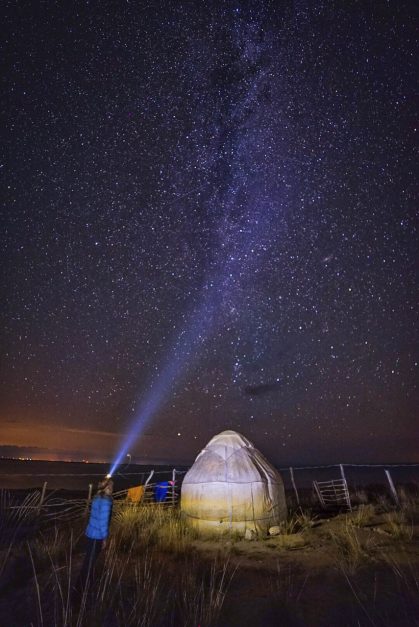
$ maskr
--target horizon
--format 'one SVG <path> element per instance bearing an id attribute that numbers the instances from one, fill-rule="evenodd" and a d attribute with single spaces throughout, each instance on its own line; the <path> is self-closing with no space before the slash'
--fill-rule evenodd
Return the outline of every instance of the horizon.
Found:
<path id="1" fill-rule="evenodd" d="M 20 456 L 9 456 L 4 449 L 10 448 L 15 449 L 19 447 L 14 447 L 0 446 L 0 459 L 13 461 L 34 462 L 63 463 L 111 465 L 112 458 L 104 459 L 80 457 L 78 458 L 63 454 L 61 456 L 57 453 L 48 457 L 48 452 L 36 452 L 32 451 L 28 448 L 23 447 L 19 450 Z M 366 459 L 358 462 L 337 460 L 335 461 L 317 460 L 312 463 L 301 462 L 294 459 L 284 464 L 268 459 L 275 467 L 280 467 L 284 469 L 291 467 L 295 468 L 302 467 L 335 467 L 340 465 L 358 467 L 404 467 L 402 466 L 410 467 L 419 466 L 419 461 L 398 460 L 394 461 L 385 461 L 373 463 Z M 184 467 L 191 467 L 196 459 L 184 461 L 179 460 L 175 461 L 168 459 L 139 458 L 133 457 L 127 469 L 127 475 L 130 466 L 145 466 L 149 465 L 172 466 L 176 465 Z M 39 457 L 34 457 L 34 455 L 39 455 Z"/>

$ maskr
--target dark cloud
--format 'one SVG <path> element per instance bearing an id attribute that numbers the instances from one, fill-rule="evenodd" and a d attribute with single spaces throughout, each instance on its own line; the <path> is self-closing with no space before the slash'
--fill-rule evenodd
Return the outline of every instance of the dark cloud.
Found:
<path id="1" fill-rule="evenodd" d="M 244 392 L 249 395 L 254 396 L 260 396 L 268 393 L 277 391 L 281 389 L 281 384 L 278 382 L 271 382 L 273 383 L 268 383 L 256 385 L 248 385 L 244 387 Z"/>

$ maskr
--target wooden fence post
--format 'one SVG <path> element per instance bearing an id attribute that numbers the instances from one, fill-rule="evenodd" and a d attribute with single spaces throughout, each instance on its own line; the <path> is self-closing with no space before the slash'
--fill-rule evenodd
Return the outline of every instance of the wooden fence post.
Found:
<path id="1" fill-rule="evenodd" d="M 397 492 L 394 484 L 389 470 L 385 469 L 385 473 L 388 481 L 393 498 L 397 506 L 400 506 L 400 504 Z"/>
<path id="2" fill-rule="evenodd" d="M 171 494 L 172 506 L 173 508 L 175 507 L 176 491 L 175 493 L 176 474 L 176 469 L 173 469 L 172 474 L 172 487 Z"/>
<path id="3" fill-rule="evenodd" d="M 85 513 L 85 515 L 87 515 L 89 511 L 89 508 L 92 496 L 93 484 L 89 484 L 88 495 L 86 502 Z"/>
<path id="4" fill-rule="evenodd" d="M 345 497 L 349 510 L 352 511 L 352 508 L 350 500 L 349 492 L 347 484 L 346 477 L 344 472 L 344 468 L 343 464 L 340 464 L 340 471 L 342 479 L 344 483 L 345 489 Z"/>
<path id="5" fill-rule="evenodd" d="M 295 493 L 297 504 L 299 507 L 300 505 L 299 495 L 298 493 L 294 478 L 293 468 L 291 467 L 289 467 L 290 475 L 293 488 Z"/>
<path id="6" fill-rule="evenodd" d="M 154 474 L 154 469 L 152 469 L 149 475 L 144 484 L 144 493 L 143 498 L 145 504 L 146 502 L 146 495 L 147 487 L 151 480 Z"/>
<path id="7" fill-rule="evenodd" d="M 45 481 L 42 488 L 40 500 L 37 511 L 38 515 L 40 515 L 45 498 L 46 490 L 47 486 L 47 482 Z"/>
<path id="8" fill-rule="evenodd" d="M 154 469 L 152 469 L 144 485 L 144 488 L 146 488 L 154 474 Z"/>

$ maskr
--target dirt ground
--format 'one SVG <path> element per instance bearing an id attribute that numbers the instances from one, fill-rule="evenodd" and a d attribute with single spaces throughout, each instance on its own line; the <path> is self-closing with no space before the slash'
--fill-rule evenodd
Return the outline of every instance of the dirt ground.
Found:
<path id="1" fill-rule="evenodd" d="M 412 537 L 408 542 L 396 541 L 390 533 L 386 532 L 382 517 L 372 519 L 367 527 L 356 529 L 356 536 L 359 540 L 360 554 L 356 556 L 349 554 L 342 559 L 342 549 L 330 540 L 330 534 L 342 528 L 344 515 L 329 519 L 319 520 L 313 528 L 303 533 L 290 535 L 285 541 L 283 536 L 271 537 L 258 541 L 225 542 L 221 550 L 229 556 L 231 567 L 235 572 L 228 590 L 219 627 L 248 626 L 275 627 L 279 626 L 332 627 L 349 627 L 365 625 L 408 627 L 419 625 L 419 526 L 412 527 Z M 195 549 L 209 558 L 220 551 L 220 542 L 195 541 Z"/>
<path id="2" fill-rule="evenodd" d="M 220 564 L 228 564 L 227 577 L 229 582 L 220 614 L 213 626 L 222 627 L 352 627 L 356 626 L 411 627 L 419 624 L 419 525 L 404 528 L 405 536 L 399 537 L 386 521 L 385 514 L 372 516 L 359 526 L 347 528 L 347 515 L 341 515 L 316 519 L 299 532 L 252 540 L 236 539 L 194 539 L 188 548 L 188 560 L 191 556 L 203 564 L 212 564 L 217 558 Z M 41 618 L 37 613 L 37 585 L 48 605 L 48 590 L 52 581 L 51 567 L 45 562 L 45 568 L 35 580 L 28 553 L 21 552 L 11 556 L 0 580 L 0 627 L 15 627 L 61 625 L 60 618 L 45 614 Z M 158 546 L 152 555 L 160 561 L 167 591 L 188 563 L 183 555 L 159 551 Z M 184 627 L 180 619 L 173 615 L 169 618 L 156 617 L 153 627 Z M 121 625 L 111 612 L 95 625 L 102 627 Z M 75 546 L 72 568 L 76 573 L 81 567 L 82 551 Z M 103 555 L 98 564 L 99 570 L 105 568 Z M 135 559 L 141 564 L 144 557 L 140 554 Z"/>

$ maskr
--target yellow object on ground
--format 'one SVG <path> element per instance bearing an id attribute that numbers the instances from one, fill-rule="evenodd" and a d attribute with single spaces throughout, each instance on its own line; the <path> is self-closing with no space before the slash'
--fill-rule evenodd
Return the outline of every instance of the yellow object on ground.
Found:
<path id="1" fill-rule="evenodd" d="M 144 493 L 144 486 L 139 486 L 133 487 L 129 489 L 128 488 L 126 500 L 132 503 L 138 503 L 142 500 Z"/>

